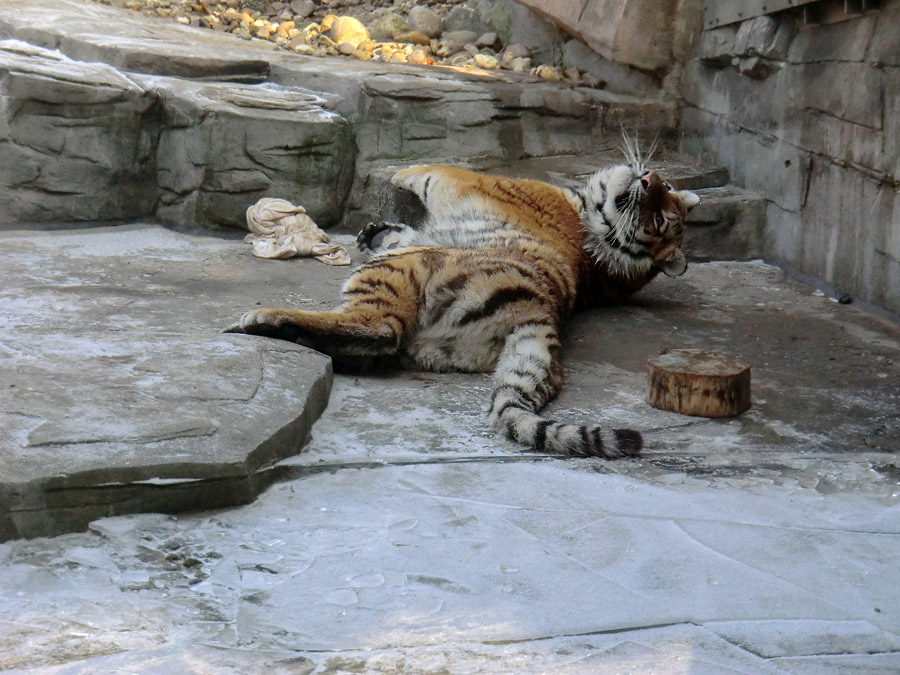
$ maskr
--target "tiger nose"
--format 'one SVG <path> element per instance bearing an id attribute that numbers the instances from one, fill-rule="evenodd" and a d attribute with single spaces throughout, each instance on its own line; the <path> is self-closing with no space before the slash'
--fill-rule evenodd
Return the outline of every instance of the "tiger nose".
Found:
<path id="1" fill-rule="evenodd" d="M 663 186 L 663 181 L 655 171 L 647 171 L 640 179 L 642 186 L 646 191 L 650 191 L 653 189 L 659 188 Z"/>

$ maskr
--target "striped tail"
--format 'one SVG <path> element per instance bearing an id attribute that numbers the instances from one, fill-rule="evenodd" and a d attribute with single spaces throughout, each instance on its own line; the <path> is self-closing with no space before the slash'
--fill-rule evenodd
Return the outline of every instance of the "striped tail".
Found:
<path id="1" fill-rule="evenodd" d="M 628 429 L 605 429 L 595 425 L 565 424 L 545 419 L 537 414 L 557 392 L 561 382 L 556 355 L 560 346 L 555 327 L 547 325 L 530 324 L 519 327 L 509 335 L 495 369 L 490 418 L 493 425 L 503 430 L 511 437 L 537 451 L 567 456 L 591 456 L 613 458 L 636 455 L 640 452 L 643 442 L 639 432 Z"/>

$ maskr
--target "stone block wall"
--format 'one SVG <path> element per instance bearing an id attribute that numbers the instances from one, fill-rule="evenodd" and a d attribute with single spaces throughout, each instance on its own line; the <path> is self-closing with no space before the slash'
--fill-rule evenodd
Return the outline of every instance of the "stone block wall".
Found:
<path id="1" fill-rule="evenodd" d="M 153 143 L 157 130 L 155 97 L 106 64 L 72 62 L 57 54 L 14 40 L 0 40 L 0 136 L 0 218 L 16 221 L 47 221 L 65 214 L 72 220 L 92 218 L 99 220 L 139 217 L 150 211 L 155 199 L 155 175 Z"/>
<path id="2" fill-rule="evenodd" d="M 858 298 L 900 314 L 900 193 L 898 187 L 900 152 L 900 0 L 887 0 L 879 10 L 847 16 L 844 2 L 821 2 L 817 8 L 821 23 L 805 23 L 802 11 L 786 11 L 703 32 L 694 56 L 686 64 L 682 90 L 685 106 L 682 117 L 683 149 L 703 159 L 721 162 L 730 169 L 732 182 L 761 193 L 767 200 L 767 223 L 763 245 L 766 258 L 817 278 Z"/>

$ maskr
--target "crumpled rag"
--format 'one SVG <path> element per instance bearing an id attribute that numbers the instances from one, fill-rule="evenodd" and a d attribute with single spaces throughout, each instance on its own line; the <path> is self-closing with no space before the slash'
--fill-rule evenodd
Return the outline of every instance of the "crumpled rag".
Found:
<path id="1" fill-rule="evenodd" d="M 312 219 L 307 215 L 304 207 L 292 204 L 286 200 L 273 198 L 263 198 L 247 209 L 246 216 L 249 233 L 245 238 L 246 242 L 251 243 L 253 256 L 272 259 L 284 259 L 296 256 L 310 256 L 326 264 L 333 265 L 349 265 L 351 261 L 349 253 L 344 247 L 331 242 L 330 237 L 318 227 Z"/>

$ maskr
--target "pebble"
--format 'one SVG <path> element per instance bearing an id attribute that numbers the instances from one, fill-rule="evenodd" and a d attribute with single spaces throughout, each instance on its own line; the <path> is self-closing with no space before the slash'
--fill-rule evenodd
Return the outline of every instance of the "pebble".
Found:
<path id="1" fill-rule="evenodd" d="M 407 57 L 407 63 L 417 65 L 426 65 L 428 62 L 428 56 L 423 50 L 419 49 L 414 49 Z"/>
<path id="2" fill-rule="evenodd" d="M 404 18 L 398 14 L 388 13 L 373 23 L 370 30 L 372 37 L 377 40 L 395 40 L 399 34 L 410 32 L 410 27 Z"/>
<path id="3" fill-rule="evenodd" d="M 478 37 L 474 44 L 479 47 L 486 47 L 495 48 L 499 43 L 499 38 L 496 32 L 489 32 Z"/>
<path id="4" fill-rule="evenodd" d="M 336 44 L 349 43 L 354 49 L 362 42 L 370 39 L 370 32 L 362 22 L 352 17 L 340 16 L 333 19 L 330 23 L 329 34 L 331 38 Z"/>
<path id="5" fill-rule="evenodd" d="M 528 48 L 521 44 L 502 45 L 497 32 L 491 31 L 479 35 L 469 30 L 444 31 L 444 15 L 463 0 L 447 0 L 443 3 L 408 0 L 297 0 L 218 0 L 216 4 L 200 0 L 115 0 L 113 4 L 132 10 L 176 20 L 179 24 L 227 32 L 248 40 L 259 39 L 303 55 L 342 55 L 364 60 L 375 58 L 385 62 L 421 65 L 448 65 L 491 70 L 502 68 L 520 73 L 531 73 L 543 78 L 556 81 L 567 80 L 581 86 L 601 88 L 607 83 L 572 67 L 564 71 L 548 65 L 533 65 Z M 90 0 L 108 5 L 110 0 Z M 403 48 L 385 42 L 406 44 Z"/>
<path id="6" fill-rule="evenodd" d="M 404 33 L 398 34 L 395 39 L 399 42 L 419 45 L 422 46 L 430 46 L 431 42 L 430 38 L 422 32 L 416 31 L 410 31 Z"/>
<path id="7" fill-rule="evenodd" d="M 525 58 L 530 57 L 530 50 L 524 45 L 518 43 L 514 43 L 507 46 L 503 51 L 503 57 L 511 60 L 514 58 Z"/>
<path id="8" fill-rule="evenodd" d="M 292 0 L 290 3 L 290 8 L 293 13 L 302 19 L 309 17 L 316 10 L 316 4 L 311 0 Z"/>
<path id="9" fill-rule="evenodd" d="M 443 20 L 438 14 L 428 7 L 418 6 L 414 6 L 409 12 L 407 19 L 410 29 L 424 34 L 430 38 L 436 38 L 440 36 L 443 29 Z"/>
<path id="10" fill-rule="evenodd" d="M 510 70 L 520 73 L 526 73 L 531 71 L 532 67 L 532 62 L 530 58 L 526 57 L 514 57 L 509 63 Z"/>
<path id="11" fill-rule="evenodd" d="M 480 68 L 487 70 L 493 70 L 499 68 L 499 61 L 496 57 L 486 54 L 479 53 L 474 56 L 474 64 Z"/>
<path id="12" fill-rule="evenodd" d="M 543 65 L 539 65 L 531 70 L 531 74 L 535 75 L 544 79 L 555 81 L 562 81 L 563 77 L 559 70 L 553 66 Z"/>

